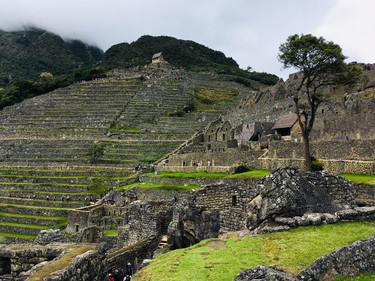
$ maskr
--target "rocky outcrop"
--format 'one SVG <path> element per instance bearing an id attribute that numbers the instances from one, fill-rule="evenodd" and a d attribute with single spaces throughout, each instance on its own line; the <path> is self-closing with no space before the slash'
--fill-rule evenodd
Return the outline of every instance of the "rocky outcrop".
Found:
<path id="1" fill-rule="evenodd" d="M 168 227 L 168 242 L 173 249 L 180 248 L 184 248 L 195 244 L 204 239 L 218 237 L 220 228 L 219 211 L 208 211 L 201 208 L 190 208 L 188 205 L 176 204 L 173 213 L 173 219 Z"/>
<path id="2" fill-rule="evenodd" d="M 271 267 L 262 266 L 258 266 L 258 267 L 244 271 L 237 275 L 234 281 L 248 281 L 252 280 L 263 281 L 297 281 L 297 279 L 291 275 L 283 272 L 275 268 Z"/>
<path id="3" fill-rule="evenodd" d="M 259 190 L 258 195 L 253 198 L 249 204 L 248 211 L 247 225 L 248 229 L 253 230 L 270 226 L 274 228 L 285 224 L 289 225 L 293 224 L 297 225 L 320 224 L 323 219 L 330 223 L 336 220 L 330 215 L 338 211 L 354 207 L 354 198 L 350 189 L 349 183 L 342 178 L 321 172 L 307 173 L 301 173 L 299 169 L 294 167 L 276 169 L 273 173 L 266 177 L 258 184 Z M 313 213 L 325 213 L 328 215 L 322 216 L 314 216 Z M 285 227 L 280 227 L 276 230 L 285 230 Z M 295 222 L 291 223 L 289 218 L 292 218 Z M 296 217 L 301 217 L 299 220 L 294 219 Z"/>
<path id="4" fill-rule="evenodd" d="M 61 230 L 57 229 L 47 229 L 49 230 L 44 230 L 40 231 L 37 237 L 35 238 L 34 243 L 38 244 L 45 245 L 52 243 L 66 243 L 67 241 L 67 239 L 65 235 Z"/>

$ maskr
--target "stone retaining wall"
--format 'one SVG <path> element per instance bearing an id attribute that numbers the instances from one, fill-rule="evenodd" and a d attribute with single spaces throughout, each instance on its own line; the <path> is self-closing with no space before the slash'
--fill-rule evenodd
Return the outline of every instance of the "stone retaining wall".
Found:
<path id="1" fill-rule="evenodd" d="M 289 166 L 297 166 L 304 169 L 304 150 L 303 143 L 298 142 L 276 141 L 271 141 L 268 145 L 268 150 L 261 150 L 258 148 L 252 148 L 246 151 L 240 151 L 240 149 L 229 149 L 224 152 L 173 154 L 168 159 L 168 163 L 160 163 L 156 168 L 157 171 L 168 171 L 172 172 L 176 171 L 193 172 L 197 171 L 220 172 L 225 172 L 232 173 L 235 167 L 241 164 L 259 168 L 272 169 Z M 372 149 L 375 145 L 375 140 L 349 140 L 347 141 L 325 141 L 313 142 L 311 146 L 312 151 L 312 155 L 322 163 L 325 170 L 334 173 L 342 173 L 375 174 L 375 151 Z M 194 167 L 193 163 L 198 163 L 198 160 L 203 165 Z M 207 164 L 210 160 L 210 166 Z"/>
<path id="2" fill-rule="evenodd" d="M 155 177 L 144 175 L 146 176 L 140 176 L 139 179 L 140 182 L 144 182 L 163 183 L 168 184 L 183 185 L 185 184 L 189 185 L 193 185 L 193 184 L 201 186 L 213 184 L 218 184 L 223 182 L 223 178 L 214 179 L 216 178 L 206 178 L 202 177 L 198 178 L 165 178 Z"/>
<path id="3" fill-rule="evenodd" d="M 30 249 L 30 247 L 24 247 L 24 249 L 18 250 L 12 250 L 5 248 L 0 248 L 0 256 L 2 260 L 9 258 L 10 266 L 10 272 L 6 272 L 6 274 L 11 275 L 14 281 L 20 280 L 21 274 L 31 269 L 38 264 L 46 261 L 50 261 L 59 256 L 65 249 L 55 247 L 55 248 L 42 247 Z"/>
<path id="4" fill-rule="evenodd" d="M 357 203 L 361 204 L 370 205 L 375 205 L 375 185 L 357 184 L 353 184 L 352 187 L 353 187 L 353 191 L 355 195 L 357 202 Z"/>

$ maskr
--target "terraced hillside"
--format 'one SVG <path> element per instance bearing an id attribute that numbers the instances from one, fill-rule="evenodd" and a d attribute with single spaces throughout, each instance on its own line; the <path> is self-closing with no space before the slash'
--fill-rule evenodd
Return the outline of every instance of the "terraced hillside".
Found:
<path id="1" fill-rule="evenodd" d="M 86 205 L 96 201 L 110 188 L 128 179 L 133 175 L 135 167 L 142 163 L 150 163 L 173 151 L 194 134 L 196 130 L 204 127 L 212 120 L 218 118 L 228 106 L 237 104 L 239 100 L 248 94 L 248 90 L 230 82 L 221 81 L 218 76 L 193 74 L 167 67 L 163 68 L 147 67 L 138 71 L 125 71 L 119 75 L 93 81 L 78 83 L 0 110 L 0 200 L 1 208 L 0 231 L 0 242 L 6 243 L 33 239 L 41 229 L 65 226 L 68 210 Z M 212 103 L 204 109 L 190 108 L 194 104 L 198 86 L 201 92 L 205 90 L 232 93 L 231 98 L 216 104 Z"/>

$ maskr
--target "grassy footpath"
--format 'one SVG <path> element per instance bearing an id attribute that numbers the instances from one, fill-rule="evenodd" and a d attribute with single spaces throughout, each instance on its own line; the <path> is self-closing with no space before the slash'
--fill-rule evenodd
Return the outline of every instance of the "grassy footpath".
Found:
<path id="1" fill-rule="evenodd" d="M 246 269 L 261 265 L 272 265 L 294 274 L 306 268 L 318 258 L 355 241 L 369 237 L 375 234 L 375 222 L 355 222 L 351 223 L 340 223 L 331 225 L 313 226 L 301 228 L 285 232 L 271 233 L 253 237 L 249 236 L 243 238 L 217 239 L 205 240 L 194 246 L 184 249 L 175 250 L 154 259 L 149 266 L 136 273 L 133 281 L 170 281 L 191 280 L 222 281 L 233 280 L 236 275 Z M 375 275 L 371 275 L 374 279 Z"/>

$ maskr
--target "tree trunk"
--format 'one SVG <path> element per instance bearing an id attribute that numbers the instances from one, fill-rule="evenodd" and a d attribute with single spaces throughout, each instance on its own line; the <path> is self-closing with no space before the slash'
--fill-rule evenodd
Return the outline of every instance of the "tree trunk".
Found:
<path id="1" fill-rule="evenodd" d="M 306 171 L 312 171 L 312 162 L 310 148 L 310 143 L 309 136 L 305 133 L 307 132 L 302 132 L 303 141 L 304 145 L 304 151 Z"/>

